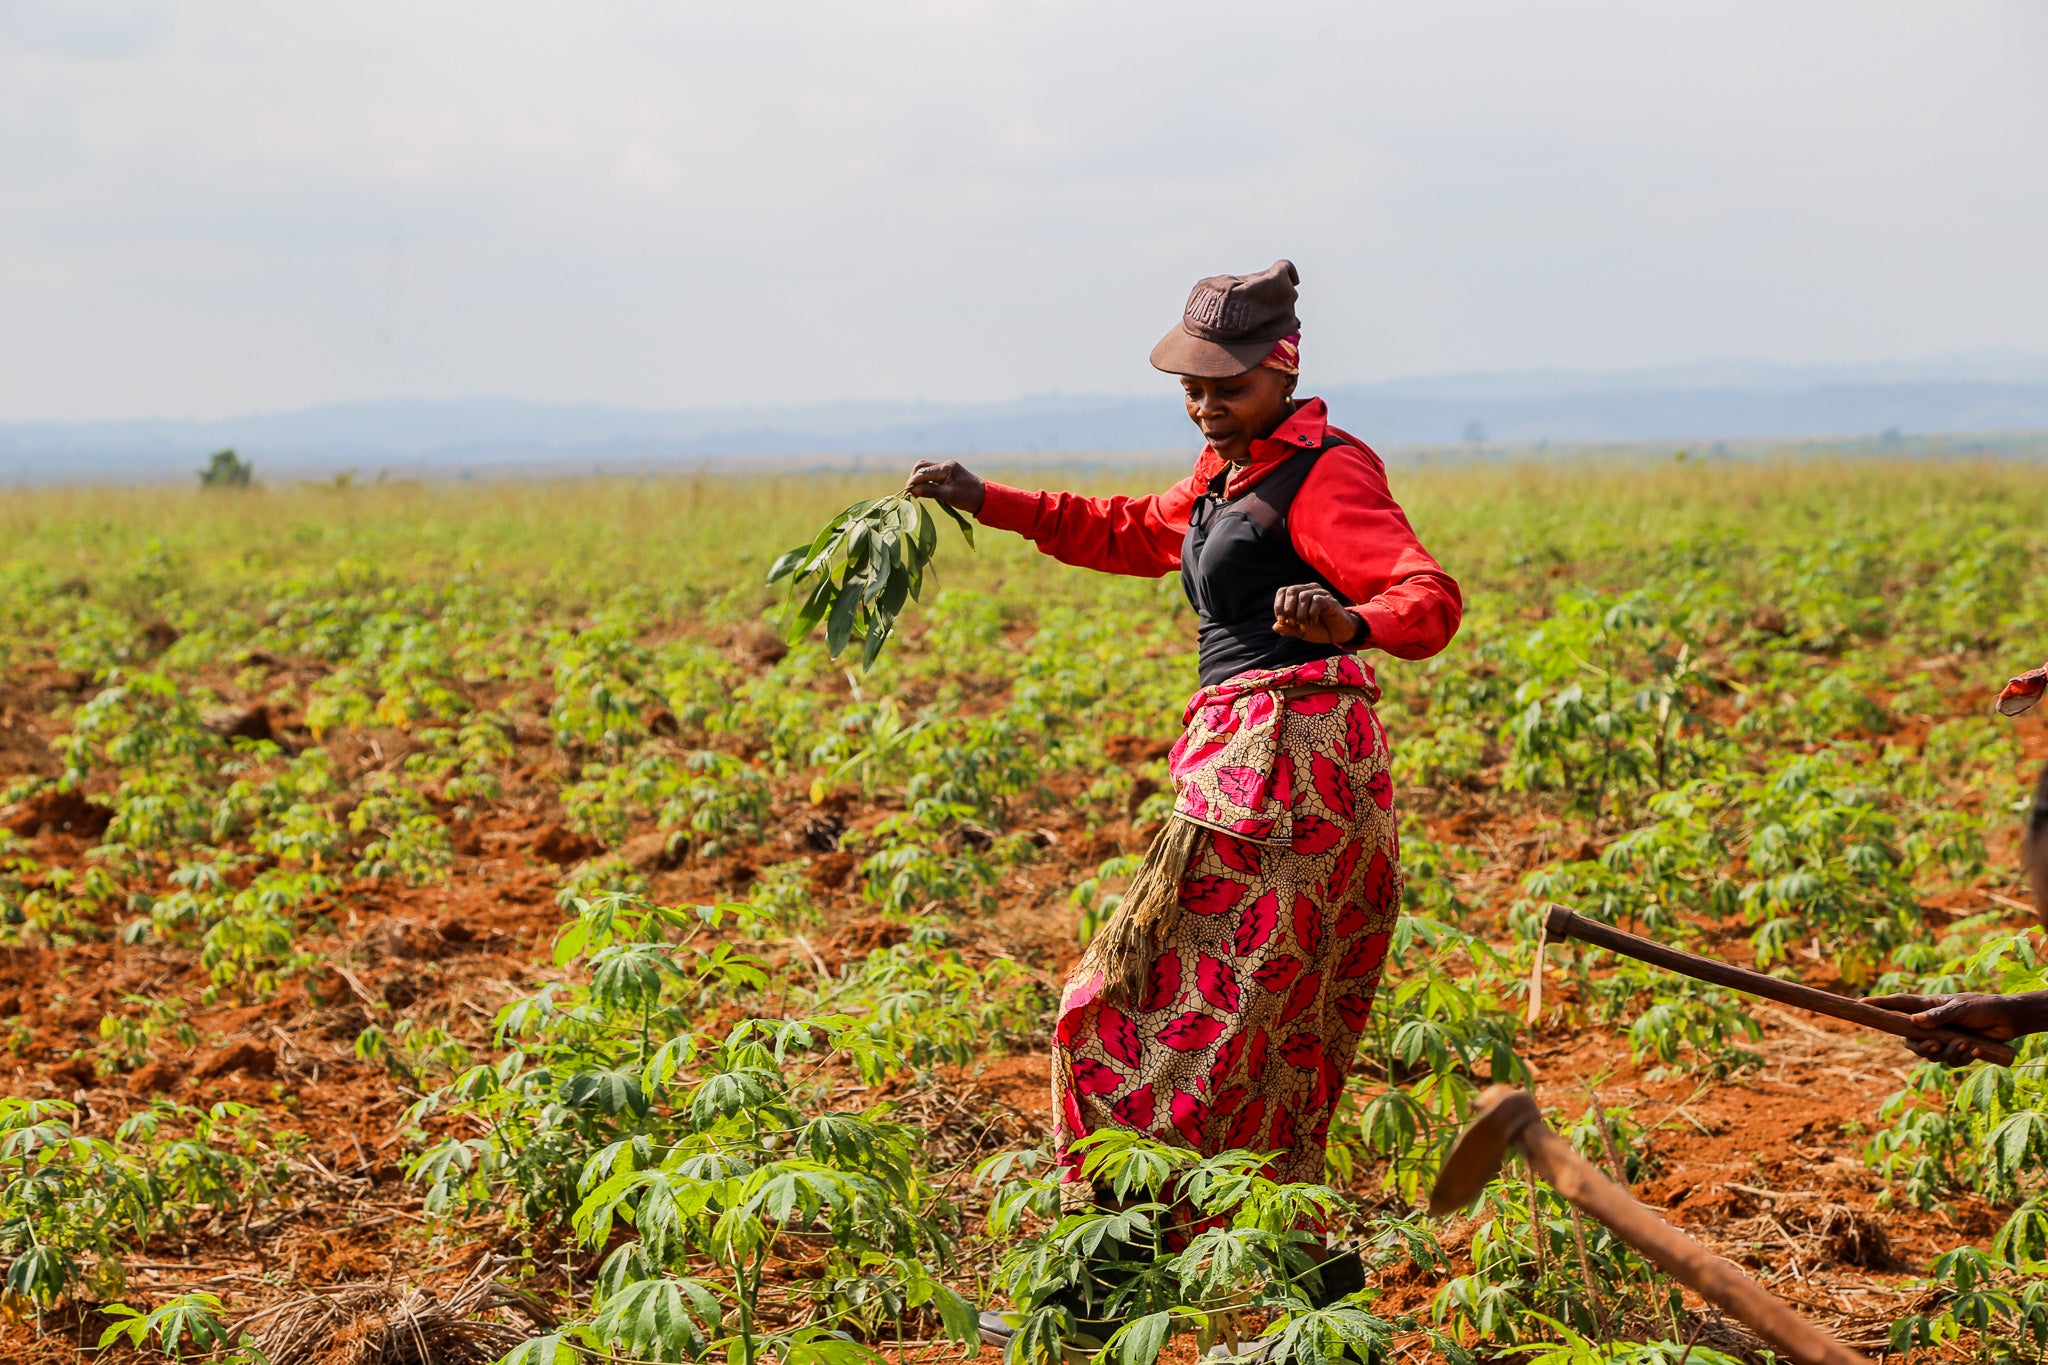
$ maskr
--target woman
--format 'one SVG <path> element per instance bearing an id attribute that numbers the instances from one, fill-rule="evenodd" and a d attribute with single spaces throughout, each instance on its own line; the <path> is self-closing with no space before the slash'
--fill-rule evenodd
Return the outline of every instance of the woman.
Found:
<path id="1" fill-rule="evenodd" d="M 1415 660 L 1440 652 L 1454 635 L 1463 608 L 1457 586 L 1418 541 L 1370 448 L 1329 424 L 1321 399 L 1296 400 L 1299 337 L 1294 266 L 1283 260 L 1257 275 L 1209 277 L 1194 286 L 1181 321 L 1152 351 L 1153 365 L 1180 377 L 1188 413 L 1207 443 L 1189 476 L 1159 495 L 1102 498 L 1021 490 L 982 480 L 954 461 L 918 463 L 906 487 L 1025 536 L 1063 563 L 1146 577 L 1178 571 L 1198 617 L 1200 681 L 1170 760 L 1176 808 L 1119 911 L 1068 978 L 1057 1019 L 1054 1079 L 1058 1146 L 1078 1178 L 1074 1139 L 1106 1126 L 1136 1130 L 1207 1155 L 1236 1147 L 1278 1152 L 1271 1171 L 1280 1180 L 1320 1180 L 1329 1124 L 1365 1023 L 1402 893 L 1385 735 L 1372 707 L 1379 694 L 1364 648 Z"/>

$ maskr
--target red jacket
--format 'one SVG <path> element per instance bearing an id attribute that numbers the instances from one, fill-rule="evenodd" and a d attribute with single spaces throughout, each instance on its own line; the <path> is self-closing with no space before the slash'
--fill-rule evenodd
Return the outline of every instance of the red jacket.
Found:
<path id="1" fill-rule="evenodd" d="M 1322 399 L 1303 402 L 1271 437 L 1251 443 L 1249 463 L 1232 471 L 1225 492 L 1233 498 L 1251 488 L 1297 448 L 1316 448 L 1328 433 L 1345 442 L 1323 453 L 1294 501 L 1286 520 L 1296 552 L 1354 604 L 1351 609 L 1371 631 L 1367 644 L 1401 658 L 1421 659 L 1441 651 L 1454 636 L 1463 614 L 1459 586 L 1423 547 L 1389 489 L 1383 462 L 1364 443 L 1329 425 Z M 989 481 L 978 519 L 986 525 L 1019 533 L 1062 562 L 1110 572 L 1155 578 L 1177 570 L 1191 508 L 1224 462 L 1206 446 L 1190 475 L 1161 494 L 1096 498 L 1062 492 L 1030 492 Z"/>

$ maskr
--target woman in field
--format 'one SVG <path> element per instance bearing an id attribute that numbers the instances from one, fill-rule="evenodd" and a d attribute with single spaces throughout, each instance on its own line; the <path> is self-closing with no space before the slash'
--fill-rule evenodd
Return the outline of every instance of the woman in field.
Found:
<path id="1" fill-rule="evenodd" d="M 1198 623 L 1200 685 L 1181 717 L 1186 730 L 1170 755 L 1176 807 L 1121 908 L 1068 978 L 1057 1019 L 1054 1082 L 1058 1147 L 1078 1176 L 1074 1139 L 1107 1126 L 1130 1129 L 1207 1154 L 1238 1147 L 1277 1153 L 1271 1173 L 1285 1181 L 1321 1179 L 1328 1127 L 1371 1005 L 1402 891 L 1386 737 L 1373 708 L 1379 692 L 1365 649 L 1420 660 L 1446 647 L 1463 610 L 1458 587 L 1418 541 L 1371 449 L 1330 424 L 1323 400 L 1296 398 L 1299 348 L 1295 268 L 1284 260 L 1256 275 L 1211 277 L 1194 286 L 1181 321 L 1152 351 L 1153 366 L 1180 377 L 1188 414 L 1207 442 L 1191 474 L 1161 494 L 1104 498 L 1023 490 L 981 480 L 957 462 L 919 462 L 907 487 L 1026 537 L 1063 563 L 1152 578 L 1178 570 Z"/>

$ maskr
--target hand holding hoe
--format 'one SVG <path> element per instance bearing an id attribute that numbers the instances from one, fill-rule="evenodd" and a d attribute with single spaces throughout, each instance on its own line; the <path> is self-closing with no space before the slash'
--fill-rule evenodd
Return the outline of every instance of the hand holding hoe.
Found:
<path id="1" fill-rule="evenodd" d="M 1998 1065 L 2012 1065 L 2016 1054 L 2010 1046 L 1967 1031 L 1921 1026 L 1907 1016 L 1853 999 L 1661 944 L 1586 918 L 1558 905 L 1547 908 L 1538 943 L 1529 1007 L 1530 1023 L 1540 1011 L 1543 950 L 1548 941 L 1574 939 L 1683 975 L 1904 1038 L 1945 1041 L 1968 1039 L 1986 1059 Z"/>
<path id="2" fill-rule="evenodd" d="M 1520 1150 L 1532 1169 L 1571 1203 L 1597 1219 L 1665 1271 L 1749 1326 L 1774 1347 L 1801 1365 L 1869 1365 L 1868 1359 L 1804 1319 L 1730 1262 L 1712 1252 L 1644 1207 L 1561 1139 L 1543 1121 L 1535 1098 L 1529 1092 L 1496 1084 L 1483 1093 L 1473 1121 L 1458 1138 L 1431 1192 L 1429 1212 L 1439 1217 L 1470 1205 L 1494 1178 L 1509 1147 Z"/>

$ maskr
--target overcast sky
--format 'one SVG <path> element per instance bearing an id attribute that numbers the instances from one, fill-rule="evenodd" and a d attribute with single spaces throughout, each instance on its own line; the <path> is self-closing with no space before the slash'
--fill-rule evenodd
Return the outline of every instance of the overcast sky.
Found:
<path id="1" fill-rule="evenodd" d="M 338 399 L 483 395 L 679 407 L 851 397 L 991 398 L 1054 390 L 1138 393 L 1161 387 L 1144 359 L 1198 275 L 1298 262 L 1309 384 L 1488 369 L 1633 367 L 1721 357 L 1841 363 L 2048 344 L 2048 7 L 2038 0 L 1715 3 L 1207 3 L 1088 0 L 637 3 L 632 0 L 0 0 L 0 419 L 221 415 Z"/>

